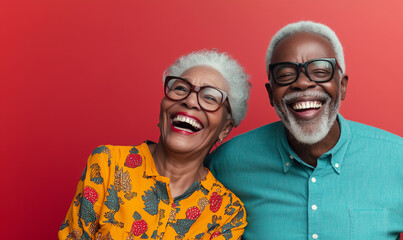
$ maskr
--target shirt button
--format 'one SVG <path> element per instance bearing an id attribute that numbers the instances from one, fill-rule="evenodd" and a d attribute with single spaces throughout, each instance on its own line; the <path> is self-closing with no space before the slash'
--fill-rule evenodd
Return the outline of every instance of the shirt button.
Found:
<path id="1" fill-rule="evenodd" d="M 312 210 L 315 211 L 316 211 L 318 207 L 316 206 L 318 205 L 312 205 Z"/>
<path id="2" fill-rule="evenodd" d="M 289 159 L 294 159 L 292 155 L 288 156 L 291 158 Z"/>
<path id="3" fill-rule="evenodd" d="M 336 162 L 335 167 L 338 168 L 339 166 L 338 162 L 337 164 Z"/>
<path id="4" fill-rule="evenodd" d="M 286 162 L 286 163 L 287 168 L 290 164 L 289 162 Z"/>
<path id="5" fill-rule="evenodd" d="M 314 177 L 312 177 L 311 180 L 311 182 L 315 183 L 316 182 L 316 178 Z"/>
<path id="6" fill-rule="evenodd" d="M 318 239 L 318 235 L 317 234 L 313 234 L 312 237 L 314 239 Z"/>

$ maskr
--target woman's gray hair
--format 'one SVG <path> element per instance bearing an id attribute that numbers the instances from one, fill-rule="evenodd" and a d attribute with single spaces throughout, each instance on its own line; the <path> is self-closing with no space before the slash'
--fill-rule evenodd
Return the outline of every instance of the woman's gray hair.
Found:
<path id="1" fill-rule="evenodd" d="M 336 58 L 341 68 L 342 72 L 345 72 L 345 65 L 343 49 L 341 44 L 337 36 L 334 31 L 327 26 L 323 24 L 310 21 L 299 21 L 301 22 L 292 23 L 287 25 L 278 31 L 273 37 L 271 41 L 267 50 L 266 57 L 266 70 L 268 71 L 274 49 L 281 40 L 287 37 L 300 32 L 308 32 L 312 33 L 317 34 L 324 37 L 329 40 L 333 47 L 334 51 L 336 55 Z"/>
<path id="2" fill-rule="evenodd" d="M 241 120 L 245 117 L 247 109 L 247 101 L 249 97 L 249 90 L 251 85 L 248 80 L 249 76 L 244 71 L 243 67 L 234 59 L 225 52 L 218 52 L 215 50 L 200 50 L 202 51 L 193 52 L 187 55 L 182 56 L 177 60 L 164 72 L 163 81 L 165 81 L 165 76 L 171 75 L 174 76 L 180 76 L 187 70 L 193 67 L 200 66 L 208 66 L 220 72 L 229 85 L 228 99 L 231 107 L 232 117 L 235 123 L 235 126 L 238 126 Z"/>

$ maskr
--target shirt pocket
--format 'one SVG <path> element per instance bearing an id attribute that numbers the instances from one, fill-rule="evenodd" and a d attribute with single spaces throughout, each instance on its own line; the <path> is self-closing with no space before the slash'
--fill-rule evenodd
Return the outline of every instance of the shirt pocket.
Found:
<path id="1" fill-rule="evenodd" d="M 361 240 L 363 239 L 368 240 L 372 240 L 387 239 L 389 222 L 388 221 L 388 210 L 384 209 L 350 209 L 351 229 L 351 240 Z"/>

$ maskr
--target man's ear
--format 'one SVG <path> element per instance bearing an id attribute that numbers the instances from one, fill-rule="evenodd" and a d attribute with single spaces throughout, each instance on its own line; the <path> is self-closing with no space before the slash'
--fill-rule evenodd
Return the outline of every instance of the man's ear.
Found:
<path id="1" fill-rule="evenodd" d="M 228 119 L 219 135 L 219 139 L 224 139 L 228 136 L 235 124 L 233 120 L 232 119 Z"/>
<path id="2" fill-rule="evenodd" d="M 270 83 L 266 83 L 265 85 L 269 98 L 271 106 L 275 106 L 273 104 L 273 95 L 271 85 Z"/>
<path id="3" fill-rule="evenodd" d="M 347 97 L 346 96 L 348 81 L 348 76 L 347 74 L 343 74 L 340 81 L 341 95 L 341 100 L 343 100 Z"/>

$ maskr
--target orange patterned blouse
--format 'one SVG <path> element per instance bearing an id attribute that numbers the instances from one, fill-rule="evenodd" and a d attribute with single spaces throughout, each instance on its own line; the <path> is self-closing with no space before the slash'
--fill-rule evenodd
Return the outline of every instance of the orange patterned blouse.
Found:
<path id="1" fill-rule="evenodd" d="M 214 178 L 210 171 L 202 181 L 193 183 L 189 189 L 181 195 L 173 199 L 171 197 L 168 178 L 159 175 L 146 142 L 138 146 L 101 146 L 95 149 L 88 160 L 87 165 L 79 182 L 75 197 L 61 226 L 58 235 L 59 239 L 124 239 L 128 240 L 139 239 L 165 239 L 169 240 L 186 239 L 237 239 L 242 235 L 247 224 L 244 205 L 237 197 Z"/>

